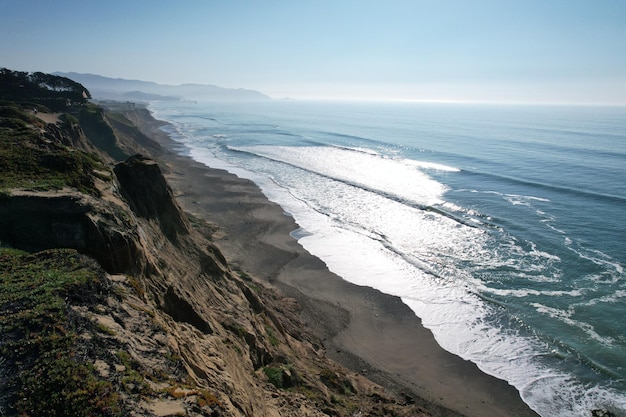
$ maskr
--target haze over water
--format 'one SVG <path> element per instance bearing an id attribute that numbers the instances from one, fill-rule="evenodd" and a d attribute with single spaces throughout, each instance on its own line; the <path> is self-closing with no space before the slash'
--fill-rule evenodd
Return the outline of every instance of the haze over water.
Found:
<path id="1" fill-rule="evenodd" d="M 400 296 L 434 333 L 440 345 L 517 387 L 525 401 L 543 416 L 565 415 L 586 416 L 595 408 L 626 410 L 626 326 L 624 322 L 626 243 L 626 108 L 615 108 L 353 103 L 274 101 L 244 104 L 204 103 L 152 103 L 156 117 L 173 122 L 170 133 L 181 143 L 181 151 L 211 166 L 224 168 L 257 182 L 268 197 L 282 205 L 302 227 L 293 237 L 346 280 Z"/>
<path id="2" fill-rule="evenodd" d="M 403 100 L 510 103 L 626 104 L 626 3 L 622 0 L 536 0 L 514 1 L 411 0 L 363 1 L 359 0 L 292 2 L 273 0 L 255 3 L 239 0 L 224 2 L 192 2 L 135 0 L 131 2 L 89 2 L 73 0 L 50 2 L 34 0 L 0 0 L 0 65 L 14 70 L 89 73 L 115 78 L 150 81 L 162 84 L 214 84 L 222 87 L 256 89 L 274 98 Z"/>

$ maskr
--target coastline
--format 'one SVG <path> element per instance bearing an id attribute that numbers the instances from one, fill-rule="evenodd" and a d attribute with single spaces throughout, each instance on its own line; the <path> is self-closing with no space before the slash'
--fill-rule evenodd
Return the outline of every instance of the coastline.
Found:
<path id="1" fill-rule="evenodd" d="M 304 250 L 289 233 L 299 227 L 278 205 L 269 201 L 255 184 L 225 171 L 207 167 L 178 152 L 179 145 L 158 127 L 164 124 L 152 118 L 147 110 L 137 110 L 133 119 L 140 129 L 164 148 L 163 153 L 157 156 L 169 169 L 166 176 L 184 210 L 216 226 L 215 242 L 233 267 L 240 269 L 279 288 L 286 296 L 295 298 L 302 308 L 301 317 L 323 340 L 328 356 L 354 371 L 362 373 L 375 382 L 421 405 L 433 415 L 448 416 L 458 415 L 475 416 L 537 416 L 522 400 L 517 390 L 505 382 L 484 373 L 475 365 L 443 350 L 436 342 L 430 331 L 422 326 L 419 318 L 397 297 L 384 294 L 376 290 L 351 284 L 329 271 L 324 263 Z"/>

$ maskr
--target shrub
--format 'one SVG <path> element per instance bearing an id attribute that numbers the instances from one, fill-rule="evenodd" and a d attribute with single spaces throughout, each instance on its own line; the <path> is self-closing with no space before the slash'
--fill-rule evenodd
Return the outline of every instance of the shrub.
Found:
<path id="1" fill-rule="evenodd" d="M 44 140 L 36 125 L 43 123 L 15 107 L 0 107 L 0 188 L 22 188 L 34 190 L 42 190 L 59 189 L 65 186 L 76 188 L 82 192 L 98 196 L 99 193 L 94 183 L 94 171 L 107 171 L 107 169 L 97 156 L 85 152 L 70 148 L 57 141 Z M 68 115 L 65 120 L 71 121 L 76 119 Z"/>
<path id="2" fill-rule="evenodd" d="M 6 415 L 35 416 L 113 416 L 121 414 L 118 395 L 110 382 L 102 379 L 91 364 L 80 358 L 76 350 L 78 336 L 74 330 L 80 319 L 71 315 L 67 303 L 93 303 L 102 291 L 103 272 L 93 261 L 72 250 L 60 249 L 30 254 L 8 248 L 0 248 L 0 341 L 0 356 L 4 358 L 8 379 L 5 393 L 11 406 Z"/>
<path id="3" fill-rule="evenodd" d="M 284 388 L 283 377 L 283 372 L 282 368 L 266 367 L 262 370 L 267 377 L 269 382 L 277 388 Z"/>
<path id="4" fill-rule="evenodd" d="M 322 383 L 332 390 L 341 394 L 346 395 L 350 395 L 356 393 L 356 390 L 352 384 L 345 376 L 343 377 L 339 374 L 329 369 L 323 369 L 320 374 L 320 379 Z"/>

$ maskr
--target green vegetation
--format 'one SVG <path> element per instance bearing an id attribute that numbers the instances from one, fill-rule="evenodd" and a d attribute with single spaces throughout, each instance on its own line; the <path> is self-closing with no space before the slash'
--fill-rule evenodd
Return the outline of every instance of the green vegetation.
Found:
<path id="1" fill-rule="evenodd" d="M 100 173 L 109 171 L 98 156 L 74 148 L 67 141 L 81 140 L 80 130 L 76 129 L 78 125 L 93 144 L 109 154 L 115 159 L 125 159 L 127 155 L 117 146 L 113 131 L 104 119 L 102 108 L 88 104 L 89 92 L 80 84 L 66 78 L 42 73 L 27 73 L 0 68 L 0 189 L 21 188 L 36 191 L 54 190 L 69 186 L 91 195 L 99 195 L 94 183 L 94 176 L 106 180 L 111 177 Z M 50 126 L 36 116 L 37 112 L 62 112 L 56 129 Z"/>
<path id="2" fill-rule="evenodd" d="M 210 407 L 217 406 L 221 408 L 223 407 L 222 403 L 218 400 L 216 396 L 206 390 L 200 390 L 197 399 L 197 403 L 200 407 L 204 407 L 208 406 Z"/>
<path id="3" fill-rule="evenodd" d="M 155 390 L 155 384 L 179 384 L 187 375 L 182 359 L 175 353 L 162 354 L 156 364 L 152 360 L 147 365 L 142 352 L 137 353 L 124 338 L 126 332 L 102 319 L 102 312 L 121 307 L 116 303 L 124 298 L 138 304 L 129 306 L 143 314 L 140 320 L 145 333 L 151 335 L 164 330 L 155 310 L 130 295 L 145 299 L 145 289 L 140 277 L 128 277 L 128 281 L 110 280 L 96 261 L 70 249 L 52 249 L 36 253 L 29 253 L 5 247 L 0 241 L 0 417 L 107 416 L 129 415 L 139 402 L 162 395 L 161 388 Z M 90 141 L 116 159 L 126 158 L 102 109 L 85 101 L 86 89 L 70 80 L 40 73 L 29 74 L 0 69 L 0 205 L 12 199 L 16 188 L 37 191 L 57 190 L 68 187 L 93 196 L 100 196 L 97 179 L 110 183 L 115 175 L 100 153 L 90 153 Z M 198 406 L 222 407 L 217 397 L 208 391 L 193 388 Z M 111 216 L 120 224 L 129 223 L 131 214 L 118 207 Z M 138 130 L 120 115 L 113 115 L 113 122 L 132 133 Z M 111 313 L 111 317 L 117 320 L 121 317 Z M 57 118 L 51 112 L 62 112 Z M 248 335 L 242 327 L 242 336 Z"/>
<path id="4" fill-rule="evenodd" d="M 29 102 L 47 106 L 55 111 L 60 111 L 65 109 L 70 106 L 85 104 L 91 96 L 88 90 L 82 85 L 67 78 L 38 72 L 32 73 L 17 71 L 13 71 L 6 68 L 0 68 L 0 100 L 5 100 L 19 102 Z"/>
<path id="5" fill-rule="evenodd" d="M 39 358 L 32 369 L 24 373 L 20 379 L 23 388 L 17 405 L 20 417 L 25 416 L 47 416 L 51 417 L 64 416 L 110 416 L 121 415 L 117 394 L 113 386 L 109 381 L 98 379 L 93 367 L 78 363 L 74 357 L 67 355 L 61 356 L 61 349 L 46 352 Z"/>
<path id="6" fill-rule="evenodd" d="M 59 116 L 60 121 L 62 122 L 64 126 L 68 126 L 77 125 L 79 124 L 79 120 L 74 116 L 70 114 L 66 113 L 64 113 Z"/>
<path id="7" fill-rule="evenodd" d="M 103 282 L 103 272 L 96 263 L 72 250 L 59 249 L 30 254 L 6 248 L 0 248 L 0 347 L 0 356 L 4 358 L 8 389 L 2 394 L 8 405 L 4 412 L 8 415 L 31 416 L 114 416 L 120 414 L 119 397 L 111 383 L 101 378 L 91 364 L 85 360 L 77 350 L 77 329 L 86 329 L 94 325 L 72 312 L 69 305 L 92 304 L 98 300 L 98 294 L 106 293 Z"/>
<path id="8" fill-rule="evenodd" d="M 77 150 L 52 140 L 48 140 L 43 133 L 44 123 L 16 106 L 1 106 L 0 111 L 0 189 L 20 188 L 37 191 L 60 189 L 66 186 L 75 188 L 90 195 L 100 195 L 94 184 L 93 170 L 104 171 L 109 170 L 96 155 Z M 64 119 L 71 123 L 71 117 Z"/>
<path id="9" fill-rule="evenodd" d="M 267 377 L 269 382 L 277 388 L 284 388 L 283 373 L 283 368 L 268 367 L 270 366 L 263 368 L 263 371 Z"/>
<path id="10" fill-rule="evenodd" d="M 320 379 L 322 383 L 332 390 L 343 395 L 352 395 L 356 393 L 356 390 L 350 381 L 345 377 L 336 372 L 329 369 L 323 369 L 320 373 Z"/>
<path id="11" fill-rule="evenodd" d="M 128 282 L 130 286 L 134 291 L 135 295 L 140 296 L 138 297 L 142 298 L 145 296 L 145 292 L 143 287 L 141 283 L 136 277 L 132 276 L 128 276 Z"/>
<path id="12" fill-rule="evenodd" d="M 273 328 L 267 324 L 266 323 L 265 328 L 270 344 L 275 347 L 279 346 L 280 342 Z"/>
<path id="13" fill-rule="evenodd" d="M 298 373 L 295 368 L 289 365 L 284 366 L 282 365 L 278 367 L 267 366 L 262 369 L 271 384 L 280 389 L 292 389 L 302 386 L 302 381 Z"/>
<path id="14" fill-rule="evenodd" d="M 137 361 L 132 359 L 129 353 L 124 350 L 119 350 L 116 355 L 120 362 L 120 364 L 124 366 L 125 370 L 120 382 L 123 390 L 128 394 L 132 394 L 147 395 L 152 393 L 152 391 L 146 380 L 146 376 L 141 372 L 140 365 Z"/>
<path id="15" fill-rule="evenodd" d="M 115 336 L 115 331 L 111 329 L 107 326 L 103 324 L 99 323 L 96 326 L 97 329 L 100 333 L 111 336 Z"/>
<path id="16" fill-rule="evenodd" d="M 149 369 L 129 353 L 128 346 L 115 340 L 115 331 L 91 318 L 91 313 L 99 311 L 113 291 L 103 271 L 95 261 L 70 249 L 54 249 L 32 254 L 10 248 L 0 247 L 0 384 L 0 415 L 9 417 L 106 416 L 128 415 L 128 399 L 152 398 L 157 394 L 148 381 L 178 384 L 184 373 L 180 356 L 172 353 L 164 355 L 165 364 Z M 198 405 L 220 405 L 219 401 L 209 392 L 197 390 Z M 96 358 L 117 369 L 113 372 L 102 372 L 94 365 Z"/>

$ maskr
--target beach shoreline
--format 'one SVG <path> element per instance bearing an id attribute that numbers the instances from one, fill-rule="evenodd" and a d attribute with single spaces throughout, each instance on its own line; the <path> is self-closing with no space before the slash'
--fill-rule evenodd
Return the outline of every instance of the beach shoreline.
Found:
<path id="1" fill-rule="evenodd" d="M 329 271 L 325 264 L 302 248 L 290 234 L 299 227 L 278 205 L 269 201 L 254 183 L 219 169 L 210 168 L 180 153 L 180 146 L 159 128 L 164 124 L 152 118 L 146 110 L 137 110 L 132 118 L 142 131 L 160 144 L 165 150 L 157 157 L 168 167 L 166 176 L 184 210 L 216 226 L 215 242 L 233 268 L 237 268 L 280 289 L 286 296 L 295 298 L 301 306 L 301 317 L 323 341 L 328 356 L 352 370 L 422 406 L 433 415 L 448 416 L 537 416 L 521 399 L 518 391 L 507 383 L 484 373 L 474 364 L 447 352 L 438 345 L 430 331 L 422 326 L 421 321 L 398 297 L 387 295 L 371 288 L 351 284 Z"/>

